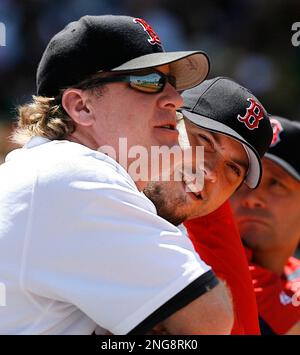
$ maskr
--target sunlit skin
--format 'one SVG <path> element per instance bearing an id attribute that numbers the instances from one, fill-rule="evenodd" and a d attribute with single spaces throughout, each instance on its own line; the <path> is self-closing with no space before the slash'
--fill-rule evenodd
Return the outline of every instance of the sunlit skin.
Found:
<path id="1" fill-rule="evenodd" d="M 186 120 L 186 127 L 191 147 L 204 146 L 204 186 L 198 197 L 193 193 L 188 191 L 187 187 L 184 181 L 154 182 L 148 185 L 144 192 L 154 203 L 160 216 L 177 225 L 188 219 L 206 215 L 215 210 L 225 202 L 243 182 L 248 168 L 248 157 L 241 143 L 229 137 L 219 133 L 213 133 L 207 130 L 201 128 Z"/>
<path id="2" fill-rule="evenodd" d="M 261 183 L 257 189 L 251 190 L 245 186 L 238 190 L 231 199 L 232 205 L 243 242 L 253 251 L 253 261 L 258 264 L 280 275 L 282 274 L 285 265 L 289 257 L 294 254 L 296 248 L 300 240 L 300 183 L 277 164 L 269 159 L 263 158 L 263 174 Z"/>
<path id="3" fill-rule="evenodd" d="M 105 145 L 111 146 L 115 150 L 117 161 L 119 156 L 119 138 L 127 138 L 127 152 L 122 152 L 126 155 L 130 148 L 138 145 L 144 147 L 149 153 L 152 146 L 160 146 L 165 145 L 170 147 L 178 144 L 178 132 L 176 129 L 176 111 L 183 103 L 181 96 L 168 82 L 163 91 L 155 94 L 149 94 L 137 91 L 133 89 L 126 83 L 109 83 L 104 86 L 100 96 L 78 89 L 70 88 L 65 91 L 62 100 L 64 108 L 76 124 L 76 129 L 67 139 L 77 142 L 95 150 Z M 154 68 L 166 74 L 169 73 L 169 65 Z M 136 181 L 136 184 L 141 191 L 145 185 L 144 182 Z M 128 165 L 137 157 L 127 160 Z M 172 125 L 171 129 L 162 127 L 166 125 Z"/>

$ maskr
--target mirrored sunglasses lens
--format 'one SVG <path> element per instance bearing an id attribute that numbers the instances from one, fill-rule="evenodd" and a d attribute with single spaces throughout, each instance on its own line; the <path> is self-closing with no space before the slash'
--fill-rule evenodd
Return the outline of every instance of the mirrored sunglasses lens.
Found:
<path id="1" fill-rule="evenodd" d="M 147 75 L 141 76 L 131 76 L 130 85 L 131 87 L 143 92 L 151 93 L 155 93 L 159 92 L 163 89 L 165 84 L 165 80 L 163 76 L 157 73 L 152 73 Z"/>

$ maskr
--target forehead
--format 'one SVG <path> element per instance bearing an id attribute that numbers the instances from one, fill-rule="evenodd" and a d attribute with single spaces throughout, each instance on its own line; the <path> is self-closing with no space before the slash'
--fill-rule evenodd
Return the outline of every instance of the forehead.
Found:
<path id="1" fill-rule="evenodd" d="M 292 187 L 297 188 L 295 189 L 300 189 L 300 182 L 298 181 L 293 177 L 283 168 L 278 164 L 270 159 L 266 157 L 262 159 L 263 167 L 263 177 L 265 176 L 266 177 L 270 176 L 275 177 L 280 181 L 290 185 Z"/>

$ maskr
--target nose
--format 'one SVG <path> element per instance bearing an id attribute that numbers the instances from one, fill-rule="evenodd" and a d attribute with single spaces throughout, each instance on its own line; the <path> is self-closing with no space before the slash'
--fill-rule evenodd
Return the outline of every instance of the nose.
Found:
<path id="1" fill-rule="evenodd" d="M 159 98 L 158 102 L 160 107 L 169 109 L 173 111 L 179 109 L 182 105 L 183 107 L 183 99 L 178 91 L 169 83 L 167 83 Z"/>
<path id="2" fill-rule="evenodd" d="M 204 157 L 204 183 L 207 182 L 216 183 L 218 178 L 218 175 L 222 174 L 222 161 L 221 156 L 216 153 L 210 154 L 205 153 L 207 154 Z"/>
<path id="3" fill-rule="evenodd" d="M 259 190 L 251 190 L 247 187 L 243 187 L 243 191 L 240 193 L 238 193 L 240 199 L 241 205 L 247 208 L 254 209 L 264 208 L 266 207 L 266 203 L 262 195 Z"/>
<path id="4" fill-rule="evenodd" d="M 205 183 L 207 181 L 214 183 L 217 181 L 217 172 L 213 169 L 207 166 L 205 166 L 204 169 L 204 179 Z"/>

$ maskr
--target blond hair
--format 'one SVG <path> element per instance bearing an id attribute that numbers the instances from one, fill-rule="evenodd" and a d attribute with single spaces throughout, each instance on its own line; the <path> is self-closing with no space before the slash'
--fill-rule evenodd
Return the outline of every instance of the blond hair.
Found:
<path id="1" fill-rule="evenodd" d="M 26 143 L 34 136 L 39 136 L 47 138 L 51 140 L 63 140 L 67 138 L 69 134 L 73 133 L 76 127 L 75 123 L 64 109 L 61 102 L 64 90 L 62 88 L 58 97 L 53 97 L 33 96 L 32 102 L 18 107 L 18 122 L 15 130 L 11 137 L 12 141 L 20 145 L 24 145 Z M 93 75 L 71 87 L 83 90 L 88 91 L 93 95 L 99 98 L 103 93 L 105 85 L 99 85 L 96 79 L 100 76 Z"/>
<path id="2" fill-rule="evenodd" d="M 65 111 L 60 103 L 59 103 L 53 98 L 38 96 L 33 96 L 32 102 L 21 106 L 18 109 L 18 122 L 17 127 L 12 136 L 13 142 L 23 145 L 34 136 L 39 136 L 47 138 L 51 140 L 62 140 L 75 130 L 75 124 Z"/>

